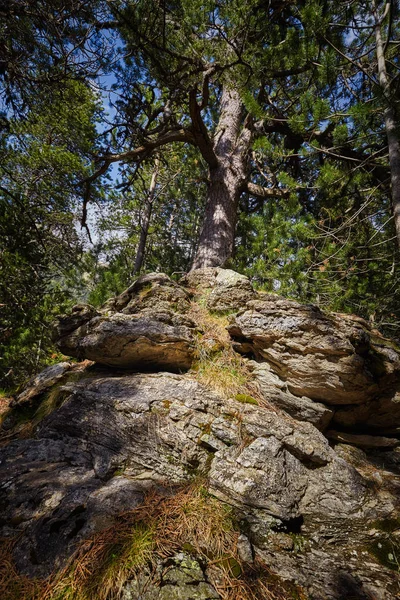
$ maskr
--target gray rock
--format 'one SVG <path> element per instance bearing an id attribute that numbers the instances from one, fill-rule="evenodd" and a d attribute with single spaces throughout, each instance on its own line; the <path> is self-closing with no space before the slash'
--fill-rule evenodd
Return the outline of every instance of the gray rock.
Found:
<path id="1" fill-rule="evenodd" d="M 207 308 L 212 311 L 222 313 L 226 312 L 237 311 L 244 306 L 250 300 L 254 299 L 257 295 L 252 286 L 248 278 L 233 271 L 227 270 L 220 270 L 217 275 L 215 281 L 215 286 L 212 290 L 207 300 Z"/>
<path id="2" fill-rule="evenodd" d="M 216 278 L 218 274 L 221 269 L 218 267 L 206 267 L 208 268 L 192 270 L 183 277 L 180 282 L 183 286 L 188 287 L 193 289 L 202 290 L 214 287 L 216 282 Z"/>
<path id="3" fill-rule="evenodd" d="M 164 274 L 155 273 L 141 277 L 119 296 L 108 301 L 96 314 L 89 308 L 85 308 L 78 318 L 74 312 L 70 317 L 59 317 L 56 327 L 59 337 L 58 346 L 63 353 L 75 357 L 88 359 L 104 365 L 124 368 L 157 370 L 164 369 L 175 371 L 187 370 L 191 366 L 194 356 L 194 335 L 196 328 L 192 320 L 182 314 L 190 308 L 189 295 L 185 290 L 172 281 Z"/>
<path id="4" fill-rule="evenodd" d="M 262 363 L 258 363 L 254 361 L 247 362 L 253 373 L 255 379 L 258 383 L 263 397 L 270 403 L 285 411 L 295 419 L 311 423 L 320 430 L 323 431 L 327 428 L 334 414 L 333 410 L 321 403 L 312 400 L 304 396 L 300 397 L 296 396 L 289 391 L 286 383 L 275 373 L 267 362 Z"/>
<path id="5" fill-rule="evenodd" d="M 229 333 L 237 343 L 237 349 L 246 352 L 251 351 L 260 360 L 267 361 L 275 373 L 286 382 L 288 391 L 299 397 L 304 396 L 329 405 L 354 404 L 361 404 L 370 400 L 385 389 L 386 385 L 391 383 L 391 376 L 400 372 L 400 356 L 394 349 L 374 344 L 370 334 L 366 328 L 357 321 L 351 321 L 322 313 L 316 306 L 304 305 L 269 294 L 262 299 L 249 302 L 246 310 L 239 313 L 229 327 Z"/>
<path id="6" fill-rule="evenodd" d="M 47 390 L 63 377 L 67 371 L 72 367 L 71 363 L 67 362 L 61 362 L 46 368 L 28 382 L 24 390 L 16 398 L 15 402 L 11 403 L 11 406 L 18 404 L 29 402 Z"/>
<path id="7" fill-rule="evenodd" d="M 161 576 L 159 581 L 155 582 L 148 576 L 143 576 L 132 581 L 125 585 L 122 591 L 121 600 L 218 600 L 220 597 L 216 591 L 206 580 L 205 575 L 199 563 L 187 554 L 179 553 L 173 557 L 162 562 L 157 569 Z"/>
<path id="8" fill-rule="evenodd" d="M 252 286 L 249 279 L 245 276 L 228 269 L 217 268 L 208 268 L 191 271 L 183 278 L 183 282 L 190 287 L 198 289 L 197 291 L 211 290 L 207 297 L 207 308 L 212 311 L 221 313 L 238 311 L 241 307 L 245 306 L 248 301 L 255 298 L 257 295 Z"/>
<path id="9" fill-rule="evenodd" d="M 170 374 L 160 375 L 94 376 L 67 386 L 71 394 L 60 407 L 42 421 L 35 433 L 35 438 L 15 441 L 0 450 L 0 478 L 1 534 L 14 536 L 22 531 L 26 532 L 17 545 L 15 557 L 19 568 L 32 575 L 46 575 L 69 556 L 78 541 L 97 529 L 109 525 L 119 513 L 135 507 L 149 488 L 186 483 L 195 473 L 204 472 L 210 452 L 202 444 L 204 429 L 221 402 L 220 398 L 194 381 Z M 174 414 L 173 407 L 182 407 L 179 421 Z M 210 416 L 206 411 L 209 404 Z"/>
<path id="10" fill-rule="evenodd" d="M 362 434 L 348 427 L 372 426 L 372 410 L 376 408 L 379 427 L 389 426 L 389 413 L 397 405 L 399 358 L 396 348 L 374 334 L 363 320 L 321 313 L 316 307 L 306 306 L 265 294 L 262 300 L 253 300 L 233 319 L 229 330 L 238 351 L 253 354 L 260 362 L 252 365 L 266 399 L 288 412 L 224 398 L 196 382 L 190 374 L 129 374 L 95 367 L 82 379 L 62 386 L 63 402 L 33 430 L 31 439 L 14 440 L 0 450 L 0 537 L 17 538 L 14 555 L 18 570 L 30 576 L 47 576 L 53 569 L 62 567 L 82 540 L 111 525 L 118 514 L 139 506 L 150 489 L 166 495 L 200 475 L 208 477 L 210 493 L 234 508 L 240 528 L 237 551 L 243 563 L 251 563 L 253 552 L 281 577 L 304 586 L 312 600 L 340 600 L 349 597 L 395 600 L 398 592 L 397 572 L 375 550 L 397 542 L 394 528 L 400 516 L 400 448 L 359 448 L 338 443 L 333 450 L 323 432 L 330 419 L 337 436 L 342 425 L 353 438 Z M 81 306 L 58 323 L 64 347 L 116 367 L 187 368 L 193 357 L 194 323 L 185 315 L 191 297 L 162 273 L 139 278 L 131 287 L 98 310 Z M 123 588 L 124 600 L 213 599 L 219 597 L 204 575 L 207 565 L 181 553 L 160 562 L 157 583 L 146 570 Z M 226 285 L 233 290 L 245 290 L 249 280 L 212 268 L 205 276 L 211 293 Z M 392 427 L 396 428 L 397 413 L 395 409 Z"/>
<path id="11" fill-rule="evenodd" d="M 194 357 L 194 323 L 191 328 L 187 326 L 187 319 L 171 313 L 153 313 L 153 316 L 117 313 L 108 317 L 100 316 L 87 323 L 85 333 L 81 329 L 60 341 L 59 346 L 62 352 L 80 358 L 85 358 L 105 365 L 126 368 L 136 368 L 166 369 L 178 371 L 190 368 Z"/>
<path id="12" fill-rule="evenodd" d="M 115 375 L 105 372 L 96 375 L 92 370 L 90 377 L 68 384 L 69 397 L 37 427 L 33 438 L 15 441 L 0 450 L 0 499 L 1 513 L 0 536 L 18 537 L 14 557 L 19 570 L 32 576 L 46 576 L 53 568 L 62 566 L 82 539 L 111 524 L 118 514 L 139 505 L 148 489 L 156 488 L 159 492 L 190 481 L 193 476 L 209 472 L 210 491 L 223 501 L 235 507 L 251 544 L 276 573 L 311 588 L 310 597 L 320 600 L 322 589 L 327 588 L 326 597 L 341 600 L 332 573 L 342 572 L 345 577 L 354 576 L 365 587 L 378 580 L 388 600 L 393 600 L 394 573 L 377 563 L 369 551 L 360 563 L 351 560 L 353 550 L 360 554 L 374 540 L 365 523 L 398 515 L 398 489 L 383 476 L 381 493 L 346 460 L 332 449 L 323 435 L 309 423 L 296 421 L 286 415 L 257 406 L 224 399 L 185 375 L 159 374 Z M 181 584 L 166 577 L 163 585 L 151 588 L 158 599 L 174 598 Z M 217 597 L 206 581 L 196 582 L 196 591 L 202 599 Z M 140 580 L 126 588 L 126 599 L 135 597 Z M 172 567 L 170 578 L 183 569 Z M 195 593 L 186 582 L 186 592 Z"/>
<path id="13" fill-rule="evenodd" d="M 252 563 L 254 560 L 254 554 L 253 550 L 252 545 L 248 537 L 244 534 L 240 534 L 238 537 L 238 541 L 237 545 L 238 553 L 240 560 L 246 563 Z"/>
<path id="14" fill-rule="evenodd" d="M 267 514 L 284 521 L 313 514 L 313 518 L 336 515 L 341 518 L 345 514 L 349 518 L 363 509 L 367 491 L 362 479 L 354 469 L 337 457 L 333 451 L 329 452 L 329 461 L 324 468 L 309 468 L 312 464 L 298 450 L 297 446 L 287 446 L 284 437 L 281 441 L 273 437 L 258 437 L 238 454 L 237 449 L 231 448 L 217 452 L 216 459 L 212 464 L 210 474 L 210 489 L 216 496 L 224 501 L 246 510 L 261 509 Z"/>
<path id="15" fill-rule="evenodd" d="M 151 273 L 139 277 L 123 292 L 119 296 L 112 298 L 106 302 L 100 310 L 101 314 L 108 313 L 121 312 L 134 313 L 143 309 L 156 306 L 168 304 L 170 309 L 172 303 L 179 312 L 184 312 L 189 308 L 190 294 L 183 288 L 173 281 L 165 273 Z"/>

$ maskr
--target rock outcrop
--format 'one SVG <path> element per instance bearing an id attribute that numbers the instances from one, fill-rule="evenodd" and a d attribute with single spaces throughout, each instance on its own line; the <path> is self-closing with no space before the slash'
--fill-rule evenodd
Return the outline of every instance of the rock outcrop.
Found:
<path id="1" fill-rule="evenodd" d="M 373 333 L 366 322 L 321 313 L 315 306 L 306 306 L 271 295 L 257 295 L 252 289 L 247 305 L 232 317 L 228 328 L 235 348 L 243 354 L 246 372 L 251 371 L 260 393 L 257 399 L 245 394 L 237 398 L 217 393 L 197 381 L 195 370 L 182 374 L 164 372 L 165 368 L 188 369 L 194 359 L 194 336 L 201 334 L 187 313 L 190 308 L 190 293 L 160 274 L 139 278 L 128 290 L 98 310 L 82 306 L 73 312 L 71 324 L 65 316 L 58 323 L 62 346 L 99 363 L 80 371 L 79 377 L 69 381 L 65 365 L 38 378 L 39 386 L 57 375 L 59 400 L 51 413 L 46 415 L 24 439 L 8 437 L 0 451 L 0 534 L 15 539 L 13 558 L 21 574 L 43 577 L 64 565 L 79 543 L 117 521 L 119 514 L 140 508 L 150 489 L 167 496 L 196 477 L 203 478 L 210 494 L 235 511 L 237 525 L 237 555 L 242 563 L 261 561 L 281 578 L 300 586 L 311 600 L 342 600 L 346 598 L 393 600 L 398 597 L 398 566 L 400 543 L 400 450 L 397 446 L 399 357 L 396 347 Z M 188 547 L 178 549 L 159 563 L 159 584 L 155 585 L 147 571 L 127 582 L 121 592 L 123 600 L 180 598 L 219 599 L 218 585 L 211 585 L 206 565 Z M 187 279 L 193 293 L 204 293 L 209 304 L 225 312 L 250 284 L 216 269 L 205 274 L 193 273 Z M 158 332 L 156 323 L 166 325 L 160 315 L 167 315 L 176 336 L 167 342 Z M 232 291 L 226 305 L 218 291 L 217 278 Z M 371 411 L 379 407 L 375 424 Z M 150 369 L 157 372 L 132 372 Z"/>
<path id="2" fill-rule="evenodd" d="M 330 420 L 338 427 L 357 427 L 359 433 L 383 434 L 396 433 L 400 425 L 400 397 L 398 392 L 400 376 L 400 352 L 395 344 L 372 331 L 368 323 L 361 319 L 343 315 L 325 314 L 314 305 L 305 305 L 271 294 L 249 302 L 233 319 L 228 329 L 237 351 L 254 358 L 260 363 L 255 369 L 255 374 L 267 398 L 296 418 L 310 421 L 321 429 L 326 428 Z"/>
<path id="3" fill-rule="evenodd" d="M 108 366 L 140 369 L 181 371 L 190 368 L 194 357 L 194 343 L 195 325 L 191 319 L 177 311 L 186 311 L 189 306 L 189 296 L 185 290 L 173 282 L 165 274 L 153 274 L 141 277 L 129 288 L 119 296 L 110 300 L 98 311 L 87 305 L 79 305 L 73 309 L 71 317 L 63 316 L 59 318 L 56 327 L 59 348 L 63 353 L 82 359 L 88 359 Z"/>
<path id="4" fill-rule="evenodd" d="M 206 293 L 207 300 L 206 305 L 209 310 L 218 313 L 227 313 L 238 310 L 244 306 L 257 295 L 252 286 L 248 278 L 233 271 L 228 269 L 216 268 L 206 268 L 190 272 L 182 281 L 190 286 L 201 290 Z"/>

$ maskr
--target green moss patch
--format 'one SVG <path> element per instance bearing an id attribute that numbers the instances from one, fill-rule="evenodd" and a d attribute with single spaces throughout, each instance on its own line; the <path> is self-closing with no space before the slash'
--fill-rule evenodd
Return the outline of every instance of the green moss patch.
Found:
<path id="1" fill-rule="evenodd" d="M 235 400 L 237 400 L 239 402 L 247 404 L 259 405 L 259 402 L 253 397 L 249 395 L 245 394 L 238 394 L 235 396 Z"/>

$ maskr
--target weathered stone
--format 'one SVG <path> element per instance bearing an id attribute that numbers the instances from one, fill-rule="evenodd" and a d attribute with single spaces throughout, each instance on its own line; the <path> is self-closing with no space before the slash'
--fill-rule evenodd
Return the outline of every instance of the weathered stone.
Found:
<path id="1" fill-rule="evenodd" d="M 240 534 L 238 537 L 238 541 L 237 545 L 238 553 L 240 560 L 246 563 L 252 563 L 254 559 L 254 554 L 253 549 L 248 537 L 244 534 Z"/>
<path id="2" fill-rule="evenodd" d="M 167 302 L 171 310 L 172 303 L 180 312 L 184 312 L 189 306 L 190 295 L 186 290 L 173 281 L 165 273 L 151 273 L 139 277 L 123 292 L 119 296 L 112 298 L 105 303 L 100 310 L 104 314 L 118 312 L 134 313 L 148 307 L 160 307 L 160 303 L 164 309 Z"/>
<path id="3" fill-rule="evenodd" d="M 123 308 L 121 312 L 133 314 L 146 308 L 150 308 L 159 311 L 162 309 L 173 309 L 181 313 L 186 312 L 190 307 L 190 296 L 187 291 L 169 278 L 164 274 L 154 273 L 142 276 L 132 284 L 133 285 L 124 293 L 129 297 L 129 301 Z"/>
<path id="4" fill-rule="evenodd" d="M 399 547 L 400 449 L 387 446 L 357 448 L 337 442 L 332 449 L 322 432 L 331 420 L 329 435 L 352 442 L 384 428 L 397 430 L 399 359 L 397 348 L 372 331 L 366 321 L 338 315 L 324 315 L 316 307 L 300 305 L 266 293 L 260 300 L 251 300 L 232 322 L 229 330 L 238 349 L 262 362 L 251 364 L 263 395 L 276 409 L 224 398 L 196 382 L 191 374 L 130 374 L 94 366 L 81 380 L 61 384 L 62 398 L 53 412 L 32 428 L 32 439 L 16 439 L 0 450 L 0 537 L 17 537 L 14 556 L 18 570 L 31 576 L 44 576 L 64 565 L 81 540 L 112 524 L 119 513 L 139 507 L 149 489 L 170 495 L 197 475 L 208 475 L 209 491 L 232 507 L 240 527 L 237 550 L 242 563 L 251 563 L 254 551 L 277 575 L 305 587 L 311 600 L 342 600 L 347 597 L 394 600 L 398 593 L 397 573 L 390 559 L 375 550 Z M 191 296 L 162 273 L 139 278 L 125 292 L 96 311 L 88 306 L 77 307 L 71 316 L 58 321 L 64 348 L 109 365 L 150 369 L 187 368 L 192 359 L 196 325 L 185 315 Z M 183 553 L 158 562 L 157 579 L 145 568 L 138 578 L 124 585 L 123 600 L 209 600 L 220 597 L 204 576 L 211 568 L 204 556 L 201 562 Z M 218 289 L 249 290 L 248 279 L 220 269 L 208 269 L 202 278 L 195 272 L 187 277 L 210 290 L 209 299 Z M 219 308 L 227 297 L 215 295 Z M 371 440 L 380 444 L 377 434 Z"/>
<path id="5" fill-rule="evenodd" d="M 117 367 L 150 370 L 165 369 L 176 371 L 190 369 L 194 356 L 194 337 L 195 325 L 192 320 L 176 311 L 186 311 L 190 306 L 188 293 L 162 273 L 154 273 L 140 277 L 124 292 L 119 296 L 110 300 L 96 313 L 92 307 L 86 307 L 75 315 L 59 317 L 56 329 L 59 335 L 58 346 L 63 353 L 75 357 L 89 359 L 104 365 Z"/>
<path id="6" fill-rule="evenodd" d="M 352 444 L 364 448 L 393 448 L 400 445 L 400 440 L 396 438 L 391 438 L 374 435 L 355 434 L 333 430 L 328 430 L 325 435 L 330 439 L 341 442 L 345 444 Z"/>
<path id="7" fill-rule="evenodd" d="M 73 332 L 68 338 L 64 338 L 58 343 L 61 351 L 76 357 L 89 359 L 101 364 L 123 368 L 166 369 L 178 371 L 190 368 L 194 357 L 194 323 L 191 328 L 187 326 L 188 319 L 172 313 L 153 313 L 153 316 L 143 315 L 129 315 L 121 313 L 117 313 L 108 317 L 102 316 L 97 317 L 86 325 L 86 331 Z"/>
<path id="8" fill-rule="evenodd" d="M 252 300 L 247 305 L 247 309 L 239 313 L 229 327 L 229 332 L 236 344 L 237 349 L 245 353 L 253 353 L 259 360 L 268 362 L 275 373 L 286 382 L 288 391 L 297 396 L 303 396 L 331 405 L 362 404 L 383 393 L 400 371 L 400 355 L 395 349 L 386 345 L 380 340 L 376 341 L 365 327 L 357 321 L 339 319 L 333 315 L 324 314 L 314 305 L 305 305 L 270 294 L 263 296 L 263 300 Z"/>
<path id="9" fill-rule="evenodd" d="M 207 308 L 212 311 L 217 312 L 225 312 L 238 311 L 241 307 L 245 306 L 248 301 L 256 297 L 256 293 L 253 288 L 248 278 L 228 270 L 221 270 L 216 277 L 216 285 L 212 290 L 207 300 Z"/>
<path id="10" fill-rule="evenodd" d="M 30 401 L 47 390 L 64 376 L 67 371 L 71 368 L 71 363 L 67 362 L 61 362 L 46 368 L 28 382 L 24 390 L 19 394 L 11 405 L 20 404 Z"/>
<path id="11" fill-rule="evenodd" d="M 91 376 L 65 386 L 70 396 L 36 428 L 33 439 L 14 441 L 0 451 L 0 476 L 1 536 L 18 536 L 14 557 L 19 569 L 31 575 L 46 575 L 56 566 L 62 566 L 79 541 L 97 530 L 110 525 L 117 514 L 139 505 L 148 490 L 155 487 L 162 492 L 164 484 L 184 484 L 195 474 L 209 472 L 211 492 L 223 501 L 237 507 L 241 520 L 247 522 L 246 531 L 249 541 L 277 573 L 292 580 L 300 580 L 314 590 L 310 597 L 320 600 L 319 592 L 329 581 L 333 568 L 349 573 L 348 560 L 350 548 L 359 548 L 369 540 L 369 533 L 362 534 L 361 524 L 396 513 L 396 496 L 388 488 L 380 495 L 353 467 L 330 448 L 325 437 L 311 424 L 297 421 L 262 407 L 225 399 L 206 389 L 188 376 L 166 374 L 114 376 L 105 372 L 96 375 L 92 370 Z M 353 572 L 366 585 L 375 574 L 388 600 L 396 597 L 391 593 L 392 573 L 377 566 L 373 555 L 367 555 L 372 566 L 351 564 Z M 180 586 L 165 579 L 165 586 L 152 590 L 165 594 L 173 593 L 167 586 Z M 196 588 L 199 593 L 213 594 L 204 582 Z M 315 572 L 316 551 L 319 547 L 321 567 Z M 327 598 L 341 599 L 340 595 L 329 591 Z M 299 537 L 289 543 L 293 529 Z M 279 551 L 277 534 L 282 534 Z"/>
<path id="12" fill-rule="evenodd" d="M 0 500 L 3 535 L 15 535 L 21 528 L 26 530 L 26 535 L 17 546 L 15 557 L 20 568 L 31 574 L 47 574 L 51 568 L 69 555 L 77 541 L 96 529 L 112 522 L 114 516 L 141 503 L 144 491 L 164 481 L 170 484 L 186 482 L 193 470 L 204 468 L 209 454 L 199 443 L 204 419 L 203 413 L 195 414 L 188 410 L 187 418 L 178 423 L 168 418 L 169 406 L 175 402 L 194 406 L 218 398 L 194 382 L 170 375 L 138 376 L 120 377 L 96 377 L 76 383 L 69 398 L 39 426 L 35 439 L 17 441 L 0 450 Z"/>
<path id="13" fill-rule="evenodd" d="M 183 281 L 186 285 L 195 288 L 199 291 L 203 290 L 212 289 L 207 298 L 207 308 L 212 311 L 225 313 L 237 311 L 246 304 L 249 300 L 254 299 L 257 295 L 252 286 L 249 279 L 245 276 L 228 269 L 217 268 L 207 268 L 192 271 L 186 275 Z"/>
<path id="14" fill-rule="evenodd" d="M 126 584 L 122 591 L 121 600 L 218 600 L 220 597 L 216 591 L 206 580 L 205 575 L 199 563 L 187 554 L 179 553 L 173 557 L 164 561 L 159 565 L 157 570 L 161 575 L 160 580 L 155 582 L 148 576 L 142 576 Z"/>
<path id="15" fill-rule="evenodd" d="M 206 268 L 193 270 L 189 272 L 181 279 L 180 283 L 185 286 L 193 289 L 202 290 L 214 287 L 216 282 L 216 278 L 218 274 L 221 269 L 218 267 L 208 267 Z"/>
<path id="16" fill-rule="evenodd" d="M 342 516 L 344 512 L 349 516 L 362 509 L 362 504 L 365 499 L 366 490 L 361 477 L 343 461 L 339 459 L 332 452 L 329 463 L 322 469 L 309 468 L 311 463 L 304 462 L 287 449 L 283 442 L 272 436 L 267 438 L 260 437 L 253 441 L 238 454 L 236 449 L 227 449 L 217 453 L 210 472 L 210 484 L 212 492 L 219 498 L 240 508 L 244 506 L 248 508 L 263 509 L 267 514 L 285 521 L 309 514 L 320 515 L 335 515 Z M 343 485 L 347 486 L 343 492 Z"/>
<path id="17" fill-rule="evenodd" d="M 255 379 L 258 383 L 263 397 L 270 403 L 285 411 L 297 420 L 304 421 L 311 423 L 320 430 L 323 431 L 327 428 L 334 414 L 333 410 L 321 403 L 312 400 L 304 396 L 300 397 L 296 396 L 288 391 L 286 383 L 275 373 L 267 362 L 259 363 L 249 360 L 248 364 L 251 369 Z"/>
<path id="18" fill-rule="evenodd" d="M 190 306 L 190 296 L 185 290 L 163 273 L 152 273 L 138 278 L 130 287 L 121 294 L 105 303 L 99 311 L 95 311 L 92 306 L 80 305 L 71 315 L 59 317 L 55 327 L 58 338 L 58 346 L 64 354 L 87 359 L 109 366 L 136 369 L 140 368 L 153 370 L 164 369 L 179 371 L 189 369 L 194 357 L 194 337 L 195 325 L 192 320 L 180 313 L 187 311 Z"/>

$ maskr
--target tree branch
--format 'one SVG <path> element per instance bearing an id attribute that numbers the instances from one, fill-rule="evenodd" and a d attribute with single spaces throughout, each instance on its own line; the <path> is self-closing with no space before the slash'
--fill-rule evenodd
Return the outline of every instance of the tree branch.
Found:
<path id="1" fill-rule="evenodd" d="M 211 169 L 218 167 L 218 160 L 214 152 L 213 146 L 208 134 L 207 129 L 201 116 L 201 108 L 198 104 L 196 98 L 196 89 L 192 89 L 189 94 L 189 110 L 192 123 L 192 127 L 195 143 L 199 149 L 203 157 Z"/>
<path id="2" fill-rule="evenodd" d="M 246 191 L 251 195 L 257 198 L 263 199 L 272 197 L 279 198 L 288 198 L 290 194 L 290 190 L 275 187 L 269 188 L 264 187 L 250 182 L 246 182 L 244 191 Z"/>
<path id="3" fill-rule="evenodd" d="M 100 156 L 95 159 L 95 163 L 102 163 L 100 167 L 91 175 L 80 182 L 79 185 L 84 187 L 84 191 L 82 212 L 81 223 L 81 227 L 86 229 L 90 239 L 90 233 L 87 226 L 87 206 L 90 200 L 92 183 L 107 172 L 111 164 L 117 162 L 139 162 L 151 154 L 155 149 L 173 142 L 182 142 L 197 145 L 194 135 L 188 130 L 183 128 L 178 130 L 173 130 L 159 136 L 153 140 L 148 140 L 142 143 L 142 145 L 134 149 L 119 153 L 108 153 Z"/>
<path id="4" fill-rule="evenodd" d="M 196 146 L 196 141 L 192 132 L 187 129 L 182 128 L 180 129 L 172 130 L 158 137 L 154 140 L 150 140 L 144 141 L 141 145 L 134 149 L 119 153 L 111 154 L 105 154 L 98 157 L 96 162 L 101 162 L 108 163 L 108 167 L 111 163 L 118 162 L 133 162 L 142 160 L 144 156 L 148 156 L 153 150 L 170 143 L 177 142 L 189 143 Z"/>

